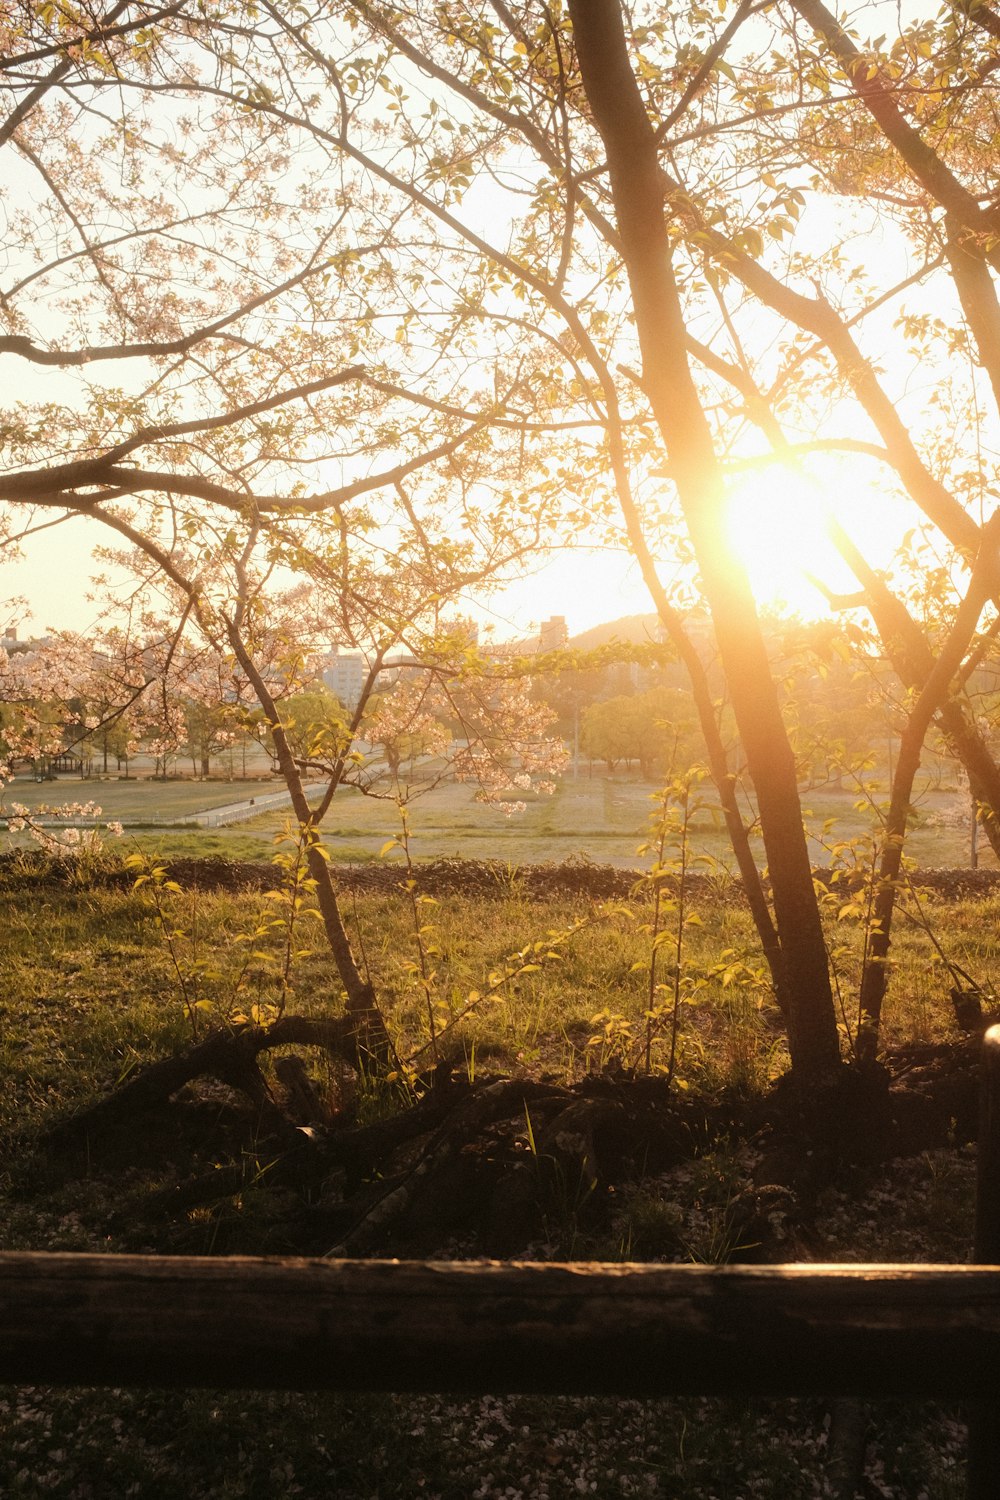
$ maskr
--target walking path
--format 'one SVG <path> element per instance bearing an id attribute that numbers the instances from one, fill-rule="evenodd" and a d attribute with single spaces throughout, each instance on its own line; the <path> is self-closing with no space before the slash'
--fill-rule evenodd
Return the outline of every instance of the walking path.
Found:
<path id="1" fill-rule="evenodd" d="M 215 828 L 249 821 L 263 812 L 281 806 L 288 806 L 292 800 L 288 789 L 275 792 L 191 814 L 185 821 L 206 828 Z M 323 782 L 306 785 L 305 790 L 308 796 L 321 788 Z"/>

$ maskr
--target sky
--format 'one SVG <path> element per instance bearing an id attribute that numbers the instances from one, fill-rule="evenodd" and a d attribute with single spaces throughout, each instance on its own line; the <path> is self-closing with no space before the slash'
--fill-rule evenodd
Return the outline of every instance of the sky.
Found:
<path id="1" fill-rule="evenodd" d="M 850 592 L 856 585 L 825 536 L 824 515 L 832 511 L 861 547 L 873 567 L 887 569 L 902 535 L 914 522 L 913 509 L 885 492 L 879 466 L 866 456 L 812 455 L 795 468 L 776 462 L 733 479 L 730 491 L 730 525 L 761 605 L 813 619 L 828 612 L 827 602 L 807 575 L 818 575 L 832 592 Z M 500 640 L 523 639 L 535 633 L 540 622 L 556 614 L 565 617 L 571 637 L 598 624 L 651 610 L 651 600 L 634 564 L 622 551 L 582 548 L 554 550 L 511 586 L 486 598 L 465 600 L 465 608 Z M 107 537 L 86 520 L 75 518 L 31 538 L 21 562 L 0 564 L 0 629 L 15 624 L 22 637 L 63 629 L 86 634 L 98 620 L 100 606 L 92 597 L 92 576 L 107 566 L 91 558 L 91 546 Z M 51 400 L 60 390 L 58 373 L 25 371 L 21 397 Z M 861 436 L 856 413 L 844 420 L 847 430 Z M 25 607 L 13 610 L 5 601 L 21 597 Z M 674 565 L 669 563 L 663 578 L 669 584 Z"/>
<path id="2" fill-rule="evenodd" d="M 874 567 L 886 567 L 910 518 L 878 489 L 876 468 L 867 460 L 827 460 L 810 464 L 811 478 L 776 465 L 733 486 L 731 509 L 734 532 L 760 602 L 811 617 L 826 612 L 826 603 L 806 576 L 817 573 L 834 592 L 849 590 L 853 583 L 832 552 L 823 531 L 823 511 L 831 509 L 860 544 Z M 564 615 L 571 635 L 604 621 L 650 610 L 650 600 L 634 565 L 620 552 L 581 550 L 554 552 L 522 579 L 487 599 L 467 601 L 482 624 L 492 623 L 498 640 L 525 637 L 550 615 Z M 89 597 L 91 575 L 102 566 L 89 558 L 93 529 L 77 519 L 32 539 L 24 562 L 0 565 L 0 626 L 15 622 L 24 635 L 60 628 L 86 633 L 99 617 L 99 605 Z M 842 202 L 812 202 L 796 243 L 808 249 L 810 232 L 823 244 L 829 234 L 828 214 L 840 215 L 843 238 L 861 240 L 881 266 L 894 247 L 862 231 L 860 210 L 845 216 Z M 38 389 L 30 389 L 32 371 L 19 371 L 18 396 L 52 401 L 60 395 L 58 372 L 35 373 Z M 20 596 L 26 601 L 24 611 L 6 609 L 2 601 Z M 115 369 L 105 365 L 102 375 L 113 382 Z"/>
<path id="3" fill-rule="evenodd" d="M 730 523 L 761 605 L 812 618 L 827 613 L 827 602 L 806 575 L 818 575 L 833 592 L 849 592 L 856 586 L 825 537 L 823 516 L 832 510 L 876 568 L 888 568 L 899 540 L 914 518 L 905 505 L 889 497 L 879 483 L 879 468 L 868 457 L 815 455 L 795 469 L 776 463 L 732 481 Z M 621 552 L 582 548 L 554 551 L 506 589 L 487 598 L 465 601 L 469 613 L 492 628 L 496 640 L 522 639 L 535 633 L 540 622 L 553 615 L 564 616 L 571 636 L 607 621 L 651 610 L 651 600 L 633 562 Z M 32 538 L 22 562 L 0 564 L 0 629 L 15 623 L 21 636 L 40 635 L 52 629 L 88 633 L 101 611 L 91 596 L 93 574 L 106 568 L 89 555 L 93 542 L 106 539 L 84 520 L 75 519 Z M 18 392 L 25 400 L 71 397 L 73 377 L 60 372 L 24 370 Z M 844 413 L 847 433 L 870 435 L 856 413 Z M 20 597 L 26 601 L 23 609 L 11 609 L 4 601 Z M 909 395 L 919 410 L 922 393 L 910 390 Z"/>
<path id="4" fill-rule="evenodd" d="M 734 485 L 730 508 L 733 528 L 760 604 L 811 618 L 827 613 L 827 602 L 808 577 L 817 574 L 833 592 L 848 592 L 856 585 L 826 539 L 823 522 L 825 512 L 832 509 L 847 530 L 863 540 L 872 566 L 886 568 L 907 522 L 906 508 L 876 487 L 871 463 L 864 459 L 825 462 L 825 478 L 812 477 L 776 466 Z M 525 576 L 488 598 L 468 599 L 469 612 L 500 641 L 533 635 L 541 621 L 555 615 L 565 617 L 571 637 L 601 623 L 652 609 L 649 595 L 633 561 L 620 550 L 580 548 L 551 551 Z M 24 562 L 0 565 L 0 601 L 20 594 L 27 599 L 27 610 L 17 620 L 20 635 L 41 635 L 52 629 L 87 633 L 97 620 L 100 606 L 89 596 L 92 576 L 104 566 L 88 556 L 95 532 L 78 518 L 31 539 Z M 0 615 L 0 625 L 14 623 L 9 610 Z"/>
<path id="5" fill-rule="evenodd" d="M 824 517 L 831 511 L 861 546 L 873 567 L 888 569 L 895 549 L 914 516 L 905 503 L 891 497 L 879 483 L 880 469 L 868 457 L 814 454 L 794 468 L 777 462 L 733 479 L 730 490 L 730 527 L 761 606 L 812 618 L 828 613 L 827 601 L 810 579 L 817 575 L 832 592 L 850 592 L 856 585 L 825 536 Z M 571 637 L 601 623 L 652 610 L 651 600 L 634 562 L 621 550 L 582 547 L 556 549 L 541 557 L 525 575 L 487 597 L 466 599 L 463 607 L 500 641 L 529 638 L 543 619 L 563 615 Z M 87 634 L 97 622 L 102 609 L 93 596 L 93 577 L 108 566 L 90 555 L 92 547 L 108 537 L 91 523 L 78 517 L 44 529 L 28 541 L 22 561 L 0 563 L 0 630 L 15 625 L 22 638 L 61 629 Z M 668 585 L 675 565 L 668 561 L 663 576 Z"/>
<path id="6" fill-rule="evenodd" d="M 533 633 L 541 621 L 555 615 L 564 615 L 571 636 L 603 622 L 652 609 L 649 596 L 632 561 L 619 551 L 580 548 L 553 552 L 531 572 L 489 598 L 468 599 L 469 610 L 483 626 L 491 625 L 497 640 L 514 639 Z M 84 521 L 77 520 L 32 538 L 23 562 L 0 564 L 0 602 L 21 595 L 27 600 L 27 611 L 14 611 L 0 604 L 0 627 L 15 622 L 20 636 L 41 635 L 52 629 L 86 633 L 95 623 L 101 610 L 91 597 L 91 577 L 105 565 L 89 559 L 88 548 L 93 535 Z"/>

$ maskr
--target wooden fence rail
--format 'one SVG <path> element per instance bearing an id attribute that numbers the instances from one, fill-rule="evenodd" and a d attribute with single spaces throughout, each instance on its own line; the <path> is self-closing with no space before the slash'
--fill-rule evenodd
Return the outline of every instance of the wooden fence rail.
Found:
<path id="1" fill-rule="evenodd" d="M 971 1418 L 967 1500 L 996 1500 L 1000 1493 L 1000 1025 L 985 1033 L 974 1254 L 975 1266 L 887 1265 L 680 1266 L 168 1257 L 0 1252 L 0 1384 L 187 1386 L 493 1394 L 520 1392 L 622 1396 L 707 1395 L 926 1397 L 965 1401 Z"/>
<path id="2" fill-rule="evenodd" d="M 1000 1398 L 1000 1267 L 890 1265 L 737 1267 L 210 1258 L 6 1252 L 0 1255 L 0 1383 L 67 1385 L 105 1384 L 488 1393 L 537 1392 L 620 1395 L 723 1394 Z"/>

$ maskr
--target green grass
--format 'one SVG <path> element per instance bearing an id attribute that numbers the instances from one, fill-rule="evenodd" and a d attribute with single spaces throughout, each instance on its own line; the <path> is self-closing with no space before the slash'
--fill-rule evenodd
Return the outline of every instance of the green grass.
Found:
<path id="1" fill-rule="evenodd" d="M 13 871 L 0 889 L 0 913 L 5 939 L 0 955 L 0 991 L 4 1010 L 0 1049 L 8 1080 L 0 1101 L 0 1120 L 7 1126 L 71 1107 L 105 1089 L 134 1064 L 177 1045 L 185 1036 L 184 1004 L 176 964 L 185 972 L 207 1020 L 221 1021 L 252 1002 L 274 1000 L 282 932 L 248 939 L 276 905 L 261 894 L 208 892 L 162 893 L 162 914 L 175 936 L 168 951 L 150 891 L 26 880 Z M 476 1054 L 480 1068 L 527 1067 L 573 1077 L 614 1057 L 631 1066 L 641 1059 L 648 1001 L 649 909 L 643 897 L 597 909 L 585 896 L 544 901 L 523 896 L 513 868 L 508 899 L 444 897 L 421 913 L 433 944 L 438 1025 L 448 1024 L 524 944 L 543 939 L 557 956 L 501 985 L 448 1034 L 447 1050 L 460 1059 Z M 680 1078 L 690 1086 L 759 1086 L 786 1064 L 777 1013 L 769 996 L 749 915 L 737 900 L 721 901 L 710 891 L 692 897 L 688 907 L 701 921 L 686 930 L 682 954 Z M 408 967 L 417 955 L 411 920 L 397 895 L 366 894 L 344 899 L 351 939 L 384 1002 L 400 1052 L 407 1057 L 428 1041 L 426 1002 Z M 900 917 L 893 946 L 894 971 L 883 1022 L 886 1042 L 937 1037 L 951 1030 L 950 976 L 921 925 Z M 1000 962 L 1000 898 L 946 903 L 905 898 L 903 908 L 927 917 L 946 955 L 989 990 Z M 291 1003 L 310 1014 L 338 1004 L 341 989 L 317 922 L 308 922 L 295 941 L 313 951 L 298 962 Z M 860 966 L 860 936 L 853 923 L 837 922 L 834 902 L 829 925 L 850 1026 Z M 661 958 L 658 1000 L 666 1009 L 654 1032 L 654 1064 L 665 1067 L 672 1000 L 672 939 Z M 724 951 L 748 966 L 734 977 L 718 972 Z M 564 941 L 558 937 L 583 918 L 588 925 Z"/>
<path id="2" fill-rule="evenodd" d="M 1 894 L 7 941 L 0 956 L 0 983 L 6 1012 L 0 1051 L 8 1083 L 0 1099 L 0 1127 L 48 1119 L 104 1092 L 131 1067 L 177 1046 L 187 1034 L 181 987 L 148 891 L 48 886 L 9 888 Z M 435 997 L 439 1028 L 465 1009 L 473 991 L 483 993 L 511 955 L 533 940 L 552 940 L 559 955 L 501 985 L 447 1035 L 446 1053 L 483 1071 L 531 1069 L 574 1078 L 615 1058 L 632 1066 L 642 1055 L 645 1021 L 649 937 L 640 929 L 648 914 L 641 902 L 613 908 L 562 944 L 554 937 L 595 912 L 586 897 L 543 902 L 518 896 L 516 874 L 510 899 L 445 899 L 421 912 L 437 951 Z M 737 905 L 705 910 L 705 924 L 687 930 L 683 969 L 698 990 L 682 1006 L 679 1077 L 690 1086 L 759 1085 L 784 1064 L 776 1013 L 761 982 L 726 986 L 709 976 L 721 947 L 756 958 L 748 917 Z M 273 964 L 257 958 L 244 973 L 249 935 L 274 906 L 262 896 L 202 892 L 161 897 L 176 959 L 206 1006 L 204 1019 L 219 1022 L 252 1003 L 273 1000 L 281 934 L 253 940 L 254 951 L 274 950 Z M 344 902 L 353 942 L 382 998 L 399 1052 L 408 1058 L 428 1043 L 426 1000 L 407 967 L 417 955 L 412 925 L 398 896 L 366 895 Z M 317 1014 L 338 1003 L 342 989 L 312 923 L 303 938 L 316 950 L 299 962 L 293 998 L 294 1008 Z M 669 1016 L 664 1016 L 655 1031 L 654 1063 L 663 1068 L 668 1054 Z"/>

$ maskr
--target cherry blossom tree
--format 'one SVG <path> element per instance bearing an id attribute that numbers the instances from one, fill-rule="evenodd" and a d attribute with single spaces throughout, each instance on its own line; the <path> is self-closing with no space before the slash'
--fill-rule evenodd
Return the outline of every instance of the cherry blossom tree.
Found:
<path id="1" fill-rule="evenodd" d="M 129 632 L 151 682 L 141 695 L 146 743 L 164 767 L 187 735 L 179 692 L 202 704 L 220 691 L 219 672 L 260 703 L 304 838 L 327 934 L 354 1019 L 375 1050 L 384 1049 L 374 998 L 354 959 L 317 829 L 350 762 L 350 736 L 329 761 L 329 790 L 313 807 L 282 725 L 282 700 L 306 678 L 303 642 L 334 641 L 369 651 L 369 697 L 387 653 L 419 629 L 425 640 L 441 605 L 511 568 L 537 542 L 556 483 L 547 468 L 564 424 L 537 415 L 528 384 L 531 362 L 511 328 L 503 358 L 483 367 L 470 315 L 451 300 L 449 260 L 349 151 L 304 150 L 286 121 L 256 108 L 266 99 L 308 110 L 287 73 L 299 47 L 273 15 L 124 1 L 79 11 L 15 5 L 5 26 L 0 60 L 6 109 L 0 144 L 10 163 L 0 357 L 25 374 L 4 414 L 3 546 L 9 558 L 41 528 L 82 524 L 105 537 L 116 569 L 127 562 L 133 584 L 112 583 L 163 623 Z M 345 90 L 379 91 L 371 48 L 361 48 Z M 247 86 L 243 63 L 264 62 L 270 82 Z"/>
<path id="2" fill-rule="evenodd" d="M 95 800 L 42 804 L 31 808 L 17 799 L 13 783 L 18 764 L 29 766 L 36 779 L 42 779 L 52 758 L 79 746 L 98 725 L 98 718 L 85 710 L 96 674 L 93 652 L 71 635 L 60 635 L 12 653 L 0 647 L 0 820 L 13 835 L 26 833 L 49 854 L 74 856 L 100 848 L 103 833 L 122 834 L 117 821 L 94 827 L 103 810 Z"/>

